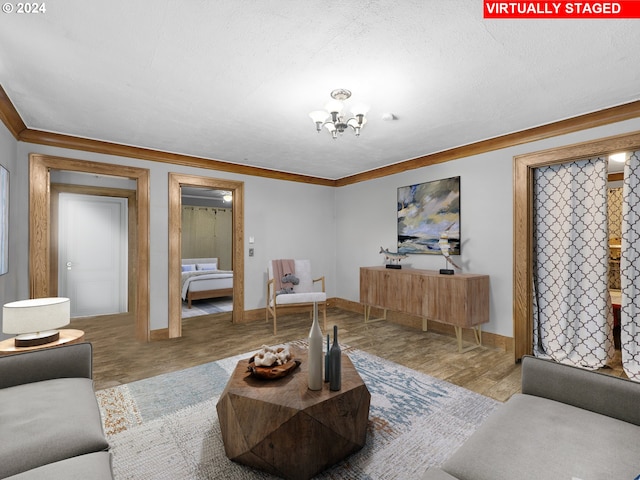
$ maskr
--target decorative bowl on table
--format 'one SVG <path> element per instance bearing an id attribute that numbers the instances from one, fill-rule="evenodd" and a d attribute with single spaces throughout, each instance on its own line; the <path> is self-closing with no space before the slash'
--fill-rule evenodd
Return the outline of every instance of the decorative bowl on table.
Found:
<path id="1" fill-rule="evenodd" d="M 271 347 L 263 345 L 260 351 L 256 352 L 249 360 L 248 369 L 254 377 L 270 380 L 278 379 L 287 376 L 301 364 L 301 361 L 293 358 L 288 347 Z"/>

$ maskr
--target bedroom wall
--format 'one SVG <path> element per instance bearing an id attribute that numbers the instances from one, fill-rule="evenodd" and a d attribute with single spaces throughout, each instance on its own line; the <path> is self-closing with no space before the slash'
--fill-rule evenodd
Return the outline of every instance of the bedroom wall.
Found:
<path id="1" fill-rule="evenodd" d="M 513 156 L 640 130 L 640 118 L 619 123 L 460 159 L 336 189 L 336 272 L 338 296 L 355 302 L 359 301 L 359 267 L 364 266 L 383 265 L 383 257 L 378 253 L 381 246 L 395 252 L 397 229 L 396 196 L 398 187 L 456 176 L 461 176 L 461 209 L 462 255 L 453 259 L 461 261 L 464 272 L 490 274 L 490 322 L 483 330 L 508 337 L 513 337 L 512 309 L 513 305 L 513 187 L 512 172 Z M 428 269 L 444 268 L 443 257 L 435 255 L 413 255 L 401 262 L 405 266 Z"/>
<path id="2" fill-rule="evenodd" d="M 332 247 L 335 240 L 335 222 L 333 208 L 334 188 L 180 166 L 121 157 L 58 148 L 32 144 L 17 143 L 18 168 L 14 184 L 18 194 L 16 203 L 19 235 L 24 241 L 17 246 L 20 267 L 17 273 L 17 295 L 28 298 L 28 157 L 31 152 L 107 163 L 133 166 L 150 169 L 150 307 L 151 330 L 166 328 L 168 324 L 168 173 L 173 172 L 240 181 L 244 181 L 245 199 L 245 305 L 246 310 L 264 308 L 265 300 L 266 267 L 269 259 L 276 258 L 309 258 L 318 274 L 326 275 L 329 295 L 335 296 L 335 253 Z M 254 237 L 255 256 L 248 257 L 249 236 Z"/>
<path id="3" fill-rule="evenodd" d="M 2 122 L 0 122 L 0 163 L 9 171 L 10 187 L 10 196 L 9 203 L 10 207 L 9 220 L 9 254 L 8 273 L 0 276 L 0 305 L 20 299 L 17 288 L 19 267 L 20 263 L 17 254 L 17 246 L 26 242 L 26 237 L 21 237 L 16 227 L 19 220 L 13 207 L 17 203 L 18 191 L 18 187 L 15 181 L 16 177 L 17 147 L 17 142 Z M 2 334 L 2 328 L 0 327 L 0 339 L 8 338 L 9 335 Z M 0 308 L 0 326 L 2 321 L 2 312 Z"/>

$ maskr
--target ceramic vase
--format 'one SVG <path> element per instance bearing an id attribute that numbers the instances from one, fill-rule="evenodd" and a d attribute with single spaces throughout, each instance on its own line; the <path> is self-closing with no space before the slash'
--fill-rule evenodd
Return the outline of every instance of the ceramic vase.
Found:
<path id="1" fill-rule="evenodd" d="M 311 390 L 321 390 L 323 382 L 322 367 L 324 361 L 323 358 L 323 336 L 318 322 L 317 307 L 317 303 L 314 303 L 313 310 L 313 322 L 310 331 L 308 341 L 309 345 L 308 352 L 308 388 Z"/>

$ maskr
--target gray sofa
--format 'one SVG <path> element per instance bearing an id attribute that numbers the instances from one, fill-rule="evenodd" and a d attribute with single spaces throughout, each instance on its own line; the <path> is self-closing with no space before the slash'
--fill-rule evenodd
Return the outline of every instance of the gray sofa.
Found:
<path id="1" fill-rule="evenodd" d="M 113 480 L 111 460 L 92 381 L 92 346 L 87 342 L 0 357 L 0 478 L 9 478 L 13 480 L 59 479 L 72 480 Z"/>
<path id="2" fill-rule="evenodd" d="M 640 383 L 526 356 L 522 363 L 522 394 L 516 394 L 491 415 L 467 441 L 439 468 L 430 468 L 423 478 L 427 480 L 514 480 L 554 480 L 600 480 L 604 479 L 635 480 L 640 474 Z"/>

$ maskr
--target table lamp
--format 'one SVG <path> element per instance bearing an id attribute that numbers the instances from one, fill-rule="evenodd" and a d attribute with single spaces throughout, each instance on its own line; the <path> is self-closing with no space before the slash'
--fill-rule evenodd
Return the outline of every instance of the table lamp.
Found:
<path id="1" fill-rule="evenodd" d="M 15 347 L 25 347 L 43 345 L 59 339 L 59 332 L 54 330 L 70 323 L 70 299 L 61 297 L 51 297 L 17 301 L 5 304 L 3 308 L 3 316 L 2 321 L 4 333 L 18 335 L 15 339 Z"/>

